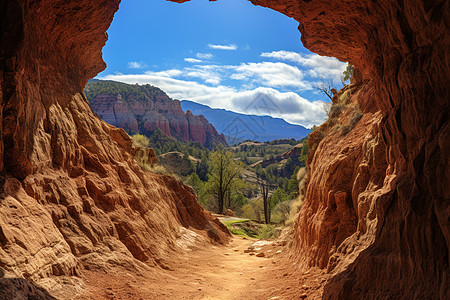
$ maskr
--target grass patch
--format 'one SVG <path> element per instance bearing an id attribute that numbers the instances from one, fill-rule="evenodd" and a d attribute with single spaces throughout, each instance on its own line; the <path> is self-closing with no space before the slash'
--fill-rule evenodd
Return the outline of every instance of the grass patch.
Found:
<path id="1" fill-rule="evenodd" d="M 256 237 L 257 237 L 258 232 L 256 226 L 251 223 L 256 223 L 249 219 L 245 219 L 243 220 L 229 221 L 225 221 L 224 223 L 227 228 L 230 232 L 231 233 L 238 236 L 255 238 Z"/>
<path id="2" fill-rule="evenodd" d="M 227 228 L 232 234 L 243 237 L 252 238 L 263 239 L 267 239 L 275 237 L 278 233 L 276 225 L 270 224 L 261 224 L 256 222 L 249 219 L 243 219 L 245 220 L 229 221 L 225 221 L 224 223 Z"/>

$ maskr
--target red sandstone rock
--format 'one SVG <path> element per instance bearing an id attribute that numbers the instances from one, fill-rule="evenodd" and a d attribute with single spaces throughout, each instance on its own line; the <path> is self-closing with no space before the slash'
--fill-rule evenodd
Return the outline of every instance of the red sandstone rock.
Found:
<path id="1" fill-rule="evenodd" d="M 212 124 L 202 116 L 194 116 L 191 111 L 184 112 L 181 107 L 180 101 L 170 99 L 164 92 L 160 91 L 151 98 L 146 96 L 145 99 L 138 99 L 132 94 L 97 94 L 90 102 L 93 111 L 99 115 L 102 119 L 112 125 L 136 132 L 138 130 L 144 133 L 150 133 L 158 128 L 167 135 L 185 141 L 199 142 L 203 145 L 209 147 L 219 143 L 226 145 L 226 141 L 224 136 L 218 134 L 216 130 Z M 142 121 L 142 126 L 139 127 L 138 119 Z"/>
<path id="2" fill-rule="evenodd" d="M 0 278 L 0 291 L 4 292 L 5 285 L 9 290 L 6 298 L 38 297 L 30 294 L 33 288 L 25 288 L 31 283 L 43 287 L 56 296 L 61 288 L 74 296 L 82 290 L 83 284 L 78 276 L 80 268 L 107 270 L 119 265 L 135 273 L 153 266 L 170 264 L 169 256 L 181 249 L 177 242 L 186 232 L 194 231 L 220 244 L 227 240 L 228 232 L 223 225 L 200 207 L 192 189 L 172 177 L 143 172 L 133 159 L 139 150 L 133 148 L 131 139 L 125 132 L 102 121 L 93 113 L 83 93 L 83 88 L 88 80 L 104 68 L 100 52 L 106 40 L 106 31 L 118 6 L 118 1 L 74 2 L 45 0 L 36 2 L 18 1 L 2 2 L 0 17 L 3 25 L 0 41 L 0 127 Z M 121 114 L 119 121 L 130 125 L 128 112 L 120 101 L 113 104 Z M 154 153 L 141 153 L 149 161 L 155 161 Z"/>
<path id="3" fill-rule="evenodd" d="M 406 0 L 357 1 L 293 0 L 250 0 L 254 4 L 271 8 L 297 20 L 305 47 L 318 54 L 332 56 L 355 65 L 357 70 L 355 80 L 363 85 L 352 96 L 352 101 L 358 104 L 365 115 L 353 130 L 344 137 L 335 136 L 326 125 L 311 135 L 310 147 L 314 148 L 309 157 L 309 179 L 304 207 L 297 223 L 293 253 L 302 263 L 303 267 L 318 266 L 334 271 L 334 276 L 324 288 L 324 299 L 437 298 L 450 299 L 449 277 L 450 219 L 450 128 L 449 124 L 450 74 L 450 37 L 449 33 L 450 1 Z M 336 201 L 342 201 L 342 192 L 346 192 L 345 206 L 338 210 Z"/>
<path id="4" fill-rule="evenodd" d="M 348 61 L 360 70 L 359 82 L 365 81 L 352 97 L 352 103 L 358 103 L 365 115 L 347 135 L 338 137 L 326 125 L 311 135 L 308 184 L 304 207 L 297 222 L 293 254 L 303 267 L 319 265 L 333 273 L 324 290 L 324 299 L 435 298 L 450 299 L 448 253 L 450 237 L 449 222 L 450 208 L 449 169 L 450 136 L 449 117 L 449 1 L 407 0 L 390 1 L 252 0 L 254 4 L 270 7 L 298 20 L 303 43 L 314 52 Z M 3 1 L 1 19 L 3 26 L 0 41 L 0 92 L 1 100 L 0 171 L 2 171 L 0 251 L 1 266 L 9 275 L 25 277 L 39 283 L 40 278 L 76 274 L 79 266 L 101 265 L 109 261 L 141 267 L 133 257 L 151 264 L 173 247 L 179 225 L 204 228 L 215 222 L 193 203 L 192 192 L 179 182 L 167 177 L 143 174 L 131 160 L 131 141 L 121 132 L 101 121 L 93 114 L 81 92 L 86 82 L 104 68 L 100 51 L 107 38 L 105 34 L 119 1 L 105 0 L 95 4 L 85 1 Z M 342 123 L 350 120 L 343 114 Z"/>

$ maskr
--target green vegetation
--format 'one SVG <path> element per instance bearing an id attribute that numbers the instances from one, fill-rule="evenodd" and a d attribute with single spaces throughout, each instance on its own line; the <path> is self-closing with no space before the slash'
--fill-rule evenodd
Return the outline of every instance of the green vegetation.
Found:
<path id="1" fill-rule="evenodd" d="M 342 79 L 343 82 L 350 81 L 353 76 L 354 66 L 349 64 L 347 64 L 346 70 L 343 72 Z"/>
<path id="2" fill-rule="evenodd" d="M 249 226 L 246 224 L 248 226 L 241 226 L 245 223 L 252 221 L 248 219 L 244 219 L 246 220 L 229 221 L 225 221 L 224 223 L 227 228 L 232 234 L 245 237 L 249 237 L 256 238 L 258 234 L 258 230 L 253 227 L 255 226 Z"/>
<path id="3" fill-rule="evenodd" d="M 241 219 L 243 220 L 229 221 L 225 221 L 224 223 L 227 228 L 232 234 L 240 236 L 249 238 L 268 239 L 275 237 L 277 232 L 277 226 L 273 224 L 261 224 L 257 222 L 253 221 L 249 219 Z"/>
<path id="4" fill-rule="evenodd" d="M 97 95 L 104 94 L 121 94 L 124 100 L 131 99 L 141 101 L 147 101 L 152 98 L 156 95 L 161 94 L 165 94 L 162 90 L 149 84 L 145 85 L 132 85 L 118 82 L 110 81 L 106 81 L 91 80 L 87 84 L 84 90 L 87 99 L 90 103 Z"/>
<path id="5" fill-rule="evenodd" d="M 299 141 L 294 139 L 279 140 L 262 143 L 250 141 L 246 141 L 234 147 L 220 147 L 213 150 L 209 150 L 198 143 L 189 143 L 181 142 L 164 134 L 161 130 L 157 129 L 150 135 L 146 136 L 139 134 L 133 134 L 134 145 L 144 148 L 149 147 L 153 148 L 159 159 L 158 165 L 151 167 L 147 166 L 142 168 L 154 173 L 173 175 L 192 187 L 197 195 L 198 202 L 205 208 L 213 212 L 224 213 L 231 211 L 237 216 L 247 218 L 253 222 L 251 226 L 234 224 L 232 232 L 250 237 L 266 237 L 272 235 L 277 224 L 286 223 L 292 216 L 292 209 L 298 210 L 301 205 L 296 204 L 300 194 L 298 176 L 299 170 L 303 169 L 309 151 L 307 138 Z M 294 156 L 282 157 L 284 153 L 289 153 L 296 148 Z M 242 225 L 246 228 L 236 228 Z"/>

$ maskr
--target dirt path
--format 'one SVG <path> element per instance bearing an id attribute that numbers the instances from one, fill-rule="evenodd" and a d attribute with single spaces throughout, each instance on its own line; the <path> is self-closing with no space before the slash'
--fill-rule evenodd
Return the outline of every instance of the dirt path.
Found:
<path id="1" fill-rule="evenodd" d="M 88 292 L 80 299 L 219 299 L 227 300 L 240 299 L 316 299 L 320 288 L 321 278 L 311 274 L 305 277 L 300 274 L 292 275 L 292 266 L 287 265 L 281 248 L 266 249 L 266 257 L 257 257 L 258 251 L 252 255 L 243 252 L 256 240 L 234 237 L 228 246 L 209 246 L 188 252 L 178 258 L 172 270 L 158 270 L 157 274 L 144 274 L 138 277 L 125 273 L 106 274 L 101 272 L 82 271 L 88 286 Z M 304 287 L 305 281 L 309 285 Z"/>

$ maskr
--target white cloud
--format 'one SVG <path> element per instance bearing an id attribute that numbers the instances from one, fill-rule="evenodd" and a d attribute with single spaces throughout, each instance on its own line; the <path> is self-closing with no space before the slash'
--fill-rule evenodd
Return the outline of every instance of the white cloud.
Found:
<path id="1" fill-rule="evenodd" d="M 199 59 L 191 58 L 185 58 L 184 61 L 191 63 L 202 63 L 203 61 Z"/>
<path id="2" fill-rule="evenodd" d="M 289 122 L 309 127 L 315 124 L 321 124 L 325 119 L 325 113 L 322 108 L 322 101 L 311 102 L 292 92 L 284 93 L 278 91 L 272 88 L 260 87 L 250 90 L 240 91 L 231 87 L 220 85 L 212 87 L 194 81 L 182 80 L 173 78 L 166 76 L 167 72 L 149 72 L 145 74 L 134 74 L 126 75 L 122 74 L 114 75 L 108 75 L 100 79 L 120 81 L 131 84 L 150 84 L 158 87 L 165 91 L 171 98 L 183 100 L 187 99 L 211 106 L 217 108 L 222 108 L 238 112 L 245 113 L 264 114 L 282 118 Z M 274 104 L 278 109 L 267 111 L 261 110 L 260 106 L 254 105 L 256 98 L 264 97 Z"/>
<path id="3" fill-rule="evenodd" d="M 128 62 L 128 68 L 135 69 L 141 69 L 146 67 L 146 64 L 141 62 Z"/>
<path id="4" fill-rule="evenodd" d="M 301 91 L 312 90 L 311 84 L 322 79 L 339 81 L 342 73 L 347 65 L 334 58 L 321 56 L 314 54 L 304 54 L 288 51 L 263 52 L 260 57 L 277 60 L 269 61 L 242 63 L 238 65 L 202 64 L 215 57 L 210 53 L 198 53 L 193 57 L 185 58 L 183 61 L 194 64 L 183 68 L 158 71 L 148 71 L 143 74 L 116 74 L 106 76 L 100 79 L 114 80 L 132 84 L 151 84 L 164 90 L 170 97 L 181 100 L 185 99 L 195 101 L 216 108 L 222 108 L 242 113 L 265 114 L 282 118 L 289 122 L 309 127 L 320 124 L 325 120 L 326 115 L 323 109 L 323 103 L 319 101 L 312 102 L 300 97 L 297 93 L 284 91 Z M 254 101 L 263 98 L 274 104 L 277 109 L 264 112 Z M 233 45 L 217 45 L 209 44 L 210 49 L 229 50 L 235 50 Z M 137 69 L 145 67 L 144 63 L 131 62 L 128 67 Z M 237 87 L 229 86 L 222 84 L 227 80 L 239 80 Z"/>
<path id="5" fill-rule="evenodd" d="M 307 69 L 306 72 L 310 77 L 314 78 L 331 79 L 336 82 L 339 82 L 342 73 L 346 68 L 346 63 L 341 62 L 335 58 L 331 57 L 322 56 L 315 54 L 302 54 L 290 51 L 283 51 L 277 51 L 262 53 L 261 55 L 262 57 L 271 58 L 279 60 L 290 61 L 295 63 Z"/>
<path id="6" fill-rule="evenodd" d="M 184 70 L 186 71 L 184 75 L 184 76 L 189 77 L 199 78 L 203 80 L 205 82 L 213 85 L 217 85 L 220 84 L 221 80 L 221 75 L 213 70 L 207 68 L 203 68 L 199 67 L 201 68 L 189 68 Z"/>
<path id="7" fill-rule="evenodd" d="M 240 80 L 251 80 L 257 83 L 272 87 L 291 87 L 300 90 L 307 90 L 311 89 L 310 83 L 303 81 L 303 73 L 299 68 L 280 62 L 263 62 L 259 63 L 244 63 L 236 67 L 235 68 L 235 73 L 230 76 L 231 79 Z"/>
<path id="8" fill-rule="evenodd" d="M 222 45 L 208 44 L 208 47 L 212 49 L 219 50 L 232 50 L 234 51 L 238 49 L 238 46 L 234 44 L 224 45 Z"/>
<path id="9" fill-rule="evenodd" d="M 182 75 L 184 73 L 180 70 L 176 69 L 171 69 L 169 70 L 161 71 L 157 72 L 149 71 L 145 72 L 146 75 L 151 75 L 163 77 L 177 77 Z"/>
<path id="10" fill-rule="evenodd" d="M 210 53 L 197 53 L 196 56 L 197 58 L 202 59 L 210 60 L 211 59 L 215 56 L 214 55 Z"/>

